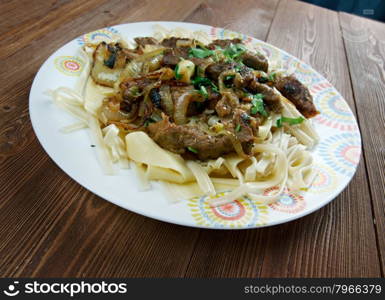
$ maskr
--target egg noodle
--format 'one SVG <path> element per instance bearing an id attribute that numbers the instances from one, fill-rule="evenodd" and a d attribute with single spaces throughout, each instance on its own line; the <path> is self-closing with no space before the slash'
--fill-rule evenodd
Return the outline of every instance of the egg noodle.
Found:
<path id="1" fill-rule="evenodd" d="M 270 203 L 277 201 L 286 187 L 294 191 L 305 190 L 310 186 L 316 174 L 313 167 L 311 148 L 316 145 L 319 139 L 310 121 L 306 118 L 302 123 L 291 125 L 283 123 L 281 127 L 276 126 L 278 120 L 283 116 L 291 118 L 303 117 L 291 102 L 281 95 L 282 110 L 280 114 L 272 113 L 259 126 L 255 144 L 252 149 L 252 155 L 244 157 L 234 153 L 226 154 L 215 159 L 201 160 L 186 160 L 180 155 L 162 148 L 145 131 L 124 132 L 114 124 L 107 124 L 106 117 L 101 111 L 103 99 L 114 92 L 114 88 L 101 86 L 95 83 L 90 75 L 95 47 L 91 45 L 86 45 L 79 50 L 82 59 L 86 62 L 78 82 L 74 88 L 60 87 L 48 92 L 55 104 L 75 117 L 78 121 L 62 129 L 62 133 L 69 133 L 79 129 L 88 128 L 97 151 L 99 162 L 105 174 L 114 176 L 119 168 L 128 168 L 132 166 L 141 184 L 140 190 L 151 189 L 151 181 L 160 181 L 172 202 L 204 195 L 215 195 L 220 192 L 226 191 L 223 196 L 209 197 L 211 206 L 222 205 L 244 196 L 259 202 Z M 183 37 L 195 39 L 205 44 L 210 43 L 211 39 L 205 32 L 194 32 L 183 29 L 168 30 L 157 25 L 153 37 L 159 40 L 169 37 Z M 274 194 L 264 194 L 265 189 L 276 187 Z M 122 43 L 134 47 L 134 43 L 122 39 Z M 221 92 L 226 87 L 220 86 Z"/>

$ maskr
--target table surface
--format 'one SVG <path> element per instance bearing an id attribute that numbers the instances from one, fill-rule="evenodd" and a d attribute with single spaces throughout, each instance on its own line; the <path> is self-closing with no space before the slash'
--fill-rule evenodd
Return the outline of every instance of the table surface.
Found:
<path id="1" fill-rule="evenodd" d="M 250 0 L 197 1 L 185 0 L 141 1 L 95 0 L 61 1 L 55 0 L 21 1 L 0 1 L 0 58 L 2 62 L 0 94 L 0 277 L 287 277 L 383 277 L 385 257 L 384 179 L 385 155 L 385 71 L 385 24 L 295 1 L 277 0 L 254 1 Z M 185 21 L 223 27 L 244 33 L 265 41 L 287 51 L 311 65 L 328 79 L 344 96 L 357 118 L 363 138 L 363 155 L 357 171 L 351 183 L 332 203 L 312 214 L 292 222 L 273 227 L 238 231 L 220 231 L 189 228 L 153 220 L 122 209 L 96 196 L 75 182 L 55 165 L 41 147 L 31 127 L 28 110 L 28 97 L 32 81 L 39 67 L 52 52 L 67 42 L 84 33 L 110 25 L 147 20 Z"/>

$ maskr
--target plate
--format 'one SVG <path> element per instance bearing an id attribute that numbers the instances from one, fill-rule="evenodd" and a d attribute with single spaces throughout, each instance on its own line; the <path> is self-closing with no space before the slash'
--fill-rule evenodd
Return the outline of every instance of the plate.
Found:
<path id="1" fill-rule="evenodd" d="M 61 47 L 46 60 L 36 75 L 31 89 L 29 101 L 30 116 L 35 133 L 47 153 L 61 169 L 81 185 L 101 197 L 123 208 L 154 219 L 187 226 L 220 229 L 236 229 L 262 227 L 287 222 L 304 216 L 324 206 L 336 197 L 346 186 L 352 178 L 359 162 L 361 150 L 361 139 L 356 120 L 347 103 L 339 93 L 327 80 L 308 65 L 284 51 L 254 38 L 224 29 L 189 23 L 167 22 L 142 22 L 119 25 L 98 30 L 83 35 Z M 133 170 L 122 170 L 118 175 L 110 176 L 103 174 L 96 157 L 95 150 L 92 146 L 87 128 L 68 134 L 60 133 L 61 128 L 74 122 L 72 117 L 55 106 L 45 92 L 60 86 L 74 87 L 84 67 L 84 62 L 78 55 L 79 48 L 86 43 L 104 40 L 114 40 L 120 35 L 128 39 L 140 36 L 148 36 L 153 34 L 153 27 L 157 23 L 169 29 L 180 27 L 195 31 L 202 30 L 214 38 L 226 39 L 231 38 L 241 38 L 244 42 L 259 46 L 271 61 L 280 61 L 284 67 L 294 71 L 297 78 L 308 86 L 313 96 L 316 106 L 321 113 L 312 120 L 321 140 L 313 151 L 318 176 L 309 190 L 298 194 L 286 189 L 279 201 L 269 205 L 254 202 L 246 198 L 240 198 L 231 203 L 214 208 L 208 206 L 207 197 L 189 199 L 176 203 L 170 203 L 163 192 L 159 183 L 154 182 L 152 190 L 139 192 L 138 183 Z M 274 188 L 265 191 L 266 194 L 274 193 Z"/>

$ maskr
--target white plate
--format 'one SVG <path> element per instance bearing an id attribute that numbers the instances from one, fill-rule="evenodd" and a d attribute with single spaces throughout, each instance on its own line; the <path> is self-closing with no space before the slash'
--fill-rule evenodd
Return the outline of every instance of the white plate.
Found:
<path id="1" fill-rule="evenodd" d="M 35 77 L 31 90 L 29 102 L 30 114 L 34 130 L 40 142 L 46 151 L 62 170 L 84 187 L 101 197 L 128 210 L 156 219 L 172 223 L 196 227 L 228 229 L 250 228 L 274 225 L 302 217 L 327 204 L 343 190 L 352 178 L 360 158 L 361 148 L 361 140 L 357 123 L 347 103 L 332 85 L 321 75 L 306 64 L 282 50 L 256 39 L 220 28 L 188 23 L 166 22 L 145 22 L 119 25 L 88 33 L 64 45 L 46 60 Z M 59 129 L 74 122 L 73 118 L 55 106 L 49 97 L 44 94 L 45 91 L 61 86 L 73 87 L 82 71 L 83 61 L 77 56 L 79 49 L 84 43 L 104 39 L 114 39 L 119 34 L 128 39 L 140 36 L 152 36 L 154 24 L 159 24 L 169 29 L 180 27 L 192 30 L 202 30 L 208 33 L 214 38 L 242 38 L 245 42 L 259 45 L 272 62 L 281 60 L 285 68 L 295 69 L 295 75 L 308 86 L 314 98 L 315 103 L 321 114 L 314 119 L 315 127 L 321 138 L 319 145 L 314 150 L 314 156 L 319 175 L 309 190 L 299 195 L 286 191 L 279 201 L 271 205 L 262 205 L 246 199 L 240 199 L 232 203 L 216 208 L 208 207 L 205 197 L 198 199 L 191 199 L 171 205 L 157 183 L 153 184 L 153 189 L 145 192 L 138 192 L 137 181 L 132 170 L 125 170 L 114 176 L 106 176 L 102 172 L 91 144 L 87 128 L 70 134 L 62 134 Z"/>

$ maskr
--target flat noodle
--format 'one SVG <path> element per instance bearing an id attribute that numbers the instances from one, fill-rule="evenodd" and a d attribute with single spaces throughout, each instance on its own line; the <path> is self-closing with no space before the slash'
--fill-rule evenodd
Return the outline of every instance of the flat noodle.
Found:
<path id="1" fill-rule="evenodd" d="M 193 174 L 194 174 L 196 181 L 204 194 L 211 195 L 215 195 L 215 189 L 213 184 L 208 174 L 203 167 L 199 164 L 193 161 L 187 161 L 187 165 Z"/>

